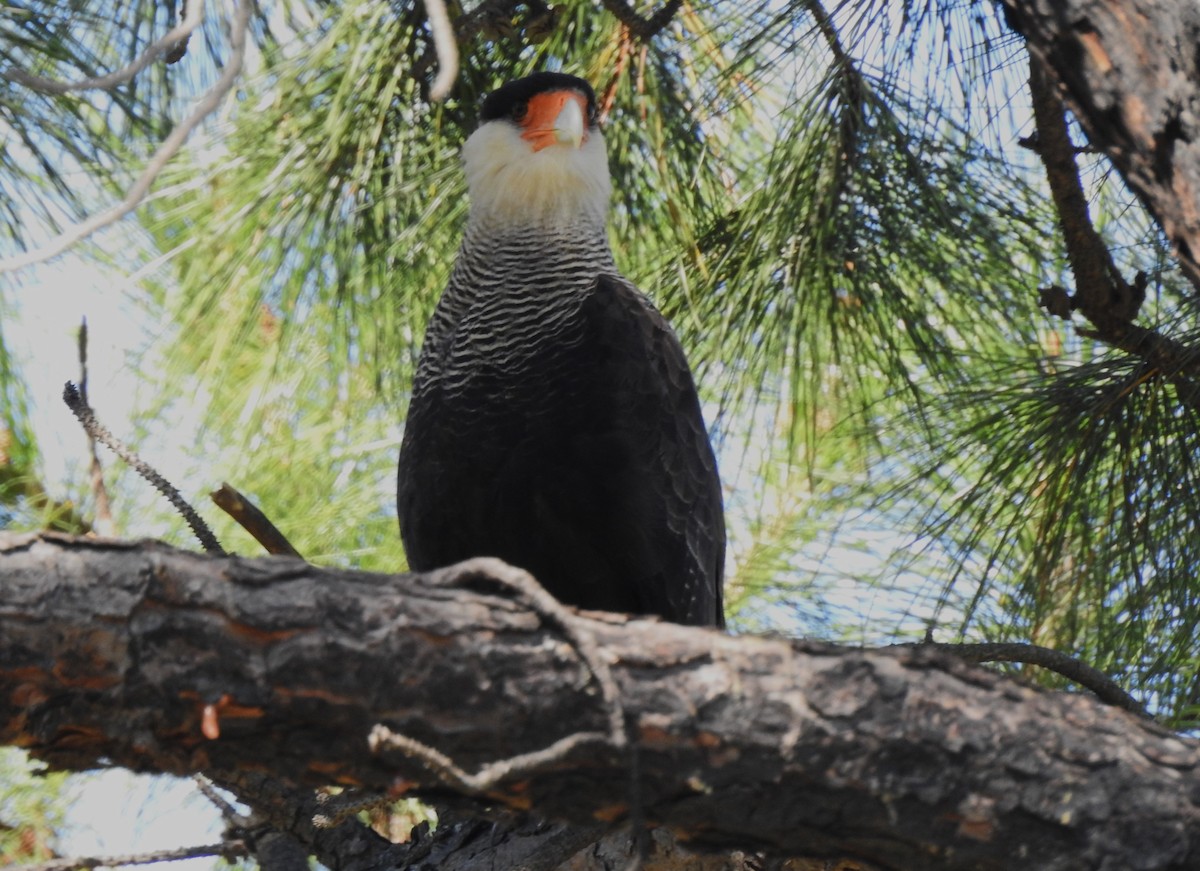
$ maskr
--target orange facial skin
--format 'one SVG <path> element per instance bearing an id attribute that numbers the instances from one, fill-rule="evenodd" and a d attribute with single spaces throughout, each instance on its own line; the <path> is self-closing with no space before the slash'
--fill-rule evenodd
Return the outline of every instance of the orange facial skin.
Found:
<path id="1" fill-rule="evenodd" d="M 573 90 L 557 90 L 538 94 L 529 100 L 525 114 L 519 121 L 522 131 L 521 137 L 529 142 L 535 152 L 552 145 L 563 143 L 571 143 L 577 147 L 587 140 L 586 122 L 587 114 L 587 102 L 584 96 Z M 575 101 L 579 110 L 578 118 L 583 121 L 577 130 L 565 129 L 563 122 L 565 109 L 569 101 Z"/>

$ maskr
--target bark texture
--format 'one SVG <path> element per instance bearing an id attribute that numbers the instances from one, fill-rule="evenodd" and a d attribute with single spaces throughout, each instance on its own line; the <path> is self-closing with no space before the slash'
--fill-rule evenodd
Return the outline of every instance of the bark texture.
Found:
<path id="1" fill-rule="evenodd" d="M 1028 49 L 1043 59 L 1062 86 L 1069 104 L 1094 145 L 1102 149 L 1149 209 L 1172 242 L 1193 282 L 1200 282 L 1200 5 L 1190 0 L 1002 0 L 1012 26 L 1026 37 Z"/>
<path id="2" fill-rule="evenodd" d="M 388 790 L 463 791 L 448 772 L 449 761 L 468 771 L 587 732 L 599 736 L 525 766 L 485 788 L 487 802 L 579 825 L 618 822 L 630 813 L 631 762 L 638 772 L 638 806 L 650 824 L 668 827 L 699 849 L 762 849 L 776 855 L 852 857 L 864 867 L 891 869 L 1200 869 L 1200 745 L 1083 696 L 1035 691 L 943 656 L 920 651 L 868 652 L 633 620 L 551 617 L 510 593 L 499 564 L 488 561 L 426 574 L 389 576 L 314 568 L 292 558 L 210 558 L 148 542 L 128 543 L 29 535 L 0 537 L 0 739 L 67 769 L 110 764 L 145 771 L 220 771 L 226 784 L 265 774 L 299 786 L 338 783 Z M 438 750 L 447 761 L 371 751 L 367 738 L 378 723 Z M 629 728 L 633 751 L 608 743 L 615 704 Z M 618 693 L 606 700 L 606 679 Z"/>

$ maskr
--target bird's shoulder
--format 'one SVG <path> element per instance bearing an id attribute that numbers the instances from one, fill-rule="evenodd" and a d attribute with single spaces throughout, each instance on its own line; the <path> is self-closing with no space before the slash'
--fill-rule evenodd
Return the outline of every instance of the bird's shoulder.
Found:
<path id="1" fill-rule="evenodd" d="M 610 364 L 629 372 L 634 380 L 652 385 L 656 394 L 673 393 L 694 397 L 696 392 L 693 377 L 681 343 L 669 322 L 648 297 L 622 275 L 600 275 L 580 306 L 581 319 L 586 323 L 591 343 L 603 351 Z"/>

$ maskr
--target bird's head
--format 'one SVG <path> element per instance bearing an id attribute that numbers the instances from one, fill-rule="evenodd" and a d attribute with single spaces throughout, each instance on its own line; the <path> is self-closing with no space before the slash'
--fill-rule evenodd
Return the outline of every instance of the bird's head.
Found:
<path id="1" fill-rule="evenodd" d="M 510 225 L 540 225 L 570 223 L 583 218 L 603 222 L 609 200 L 610 184 L 604 141 L 598 126 L 595 94 L 586 80 L 560 73 L 539 72 L 509 83 L 490 94 L 482 103 L 479 128 L 469 137 L 462 150 L 473 219 L 494 220 Z"/>

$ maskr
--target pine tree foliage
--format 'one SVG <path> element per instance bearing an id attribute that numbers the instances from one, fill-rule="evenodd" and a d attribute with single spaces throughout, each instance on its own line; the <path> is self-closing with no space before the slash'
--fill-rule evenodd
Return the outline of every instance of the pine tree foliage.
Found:
<path id="1" fill-rule="evenodd" d="M 550 6 L 489 0 L 454 8 L 463 63 L 449 100 L 432 102 L 427 91 L 438 64 L 421 4 L 282 0 L 257 7 L 253 63 L 227 106 L 173 164 L 137 218 L 159 260 L 144 283 L 145 298 L 167 326 L 144 377 L 158 386 L 146 433 L 162 439 L 185 399 L 203 409 L 194 450 L 205 487 L 227 479 L 259 500 L 309 558 L 384 569 L 402 565 L 392 505 L 395 454 L 422 332 L 452 265 L 467 210 L 457 154 L 483 93 L 532 69 L 564 69 L 593 81 L 602 106 L 614 185 L 611 236 L 619 264 L 667 313 L 689 349 L 719 444 L 731 531 L 729 599 L 746 629 L 779 627 L 837 638 L 884 640 L 920 632 L 1033 641 L 1076 653 L 1124 680 L 1179 723 L 1193 722 L 1198 707 L 1194 626 L 1200 618 L 1196 398 L 1134 356 L 1101 344 L 1038 307 L 1038 287 L 1072 282 L 1040 164 L 1017 140 L 1030 134 L 1024 48 L 988 3 L 683 2 L 667 26 L 644 43 L 601 4 L 568 0 Z M 12 247 L 82 204 L 65 175 L 86 167 L 94 194 L 112 190 L 184 101 L 211 82 L 223 50 L 228 7 L 211 3 L 210 19 L 182 61 L 112 93 L 46 97 L 0 82 L 0 201 L 0 242 Z M 168 4 L 83 0 L 53 14 L 30 0 L 0 17 L 0 61 L 65 79 L 117 66 L 174 20 Z M 1084 164 L 1092 218 L 1125 274 L 1145 271 L 1150 292 L 1138 322 L 1197 348 L 1196 291 L 1180 278 L 1156 230 L 1101 157 Z M 6 393 L 17 397 L 17 376 L 4 368 Z M 18 432 L 20 403 L 10 403 L 9 429 Z"/>

